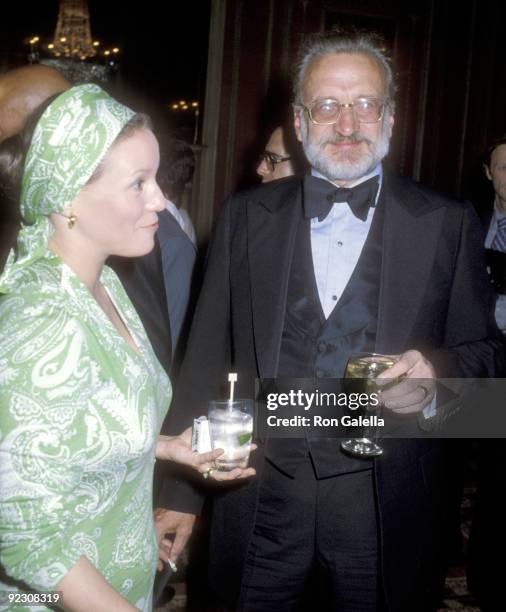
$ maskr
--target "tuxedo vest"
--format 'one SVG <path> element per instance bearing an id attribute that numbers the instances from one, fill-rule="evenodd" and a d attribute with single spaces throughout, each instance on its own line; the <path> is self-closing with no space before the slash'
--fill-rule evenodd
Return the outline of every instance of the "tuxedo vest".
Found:
<path id="1" fill-rule="evenodd" d="M 277 378 L 303 378 L 310 379 L 343 378 L 348 359 L 354 353 L 375 351 L 382 260 L 383 204 L 380 198 L 369 233 L 355 268 L 345 289 L 329 317 L 325 319 L 318 293 L 312 260 L 310 230 L 310 221 L 301 217 L 297 231 L 288 283 L 287 299 L 278 366 Z M 339 438 L 321 438 L 311 437 L 306 439 L 272 439 L 268 441 L 266 455 L 280 469 L 290 475 L 294 474 L 298 463 L 309 451 L 316 473 L 319 478 L 371 468 L 372 461 L 348 457 L 339 449 Z"/>

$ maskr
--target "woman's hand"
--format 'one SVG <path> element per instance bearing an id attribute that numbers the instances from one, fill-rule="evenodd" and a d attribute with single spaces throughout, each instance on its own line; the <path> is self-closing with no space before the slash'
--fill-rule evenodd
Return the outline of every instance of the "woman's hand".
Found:
<path id="1" fill-rule="evenodd" d="M 180 554 L 183 550 L 192 532 L 194 524 L 196 519 L 196 515 L 169 510 L 164 508 L 159 507 L 154 509 L 154 518 L 159 546 L 159 554 L 158 569 L 160 572 L 163 568 L 163 563 L 176 563 Z M 168 534 L 174 534 L 173 541 L 165 537 Z"/>
<path id="2" fill-rule="evenodd" d="M 217 449 L 203 453 L 198 453 L 192 450 L 191 446 L 192 428 L 188 427 L 183 433 L 178 436 L 166 436 L 160 435 L 157 442 L 156 455 L 157 459 L 169 460 L 189 466 L 198 471 L 206 477 L 209 476 L 218 481 L 225 481 L 249 477 L 257 474 L 253 468 L 236 468 L 228 472 L 216 471 L 214 461 L 223 454 L 224 449 Z M 257 445 L 251 444 L 251 450 L 255 449 Z"/>

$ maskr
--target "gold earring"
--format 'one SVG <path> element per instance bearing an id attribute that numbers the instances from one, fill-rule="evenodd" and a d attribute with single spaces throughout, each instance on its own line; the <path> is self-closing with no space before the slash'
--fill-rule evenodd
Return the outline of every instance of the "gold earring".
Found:
<path id="1" fill-rule="evenodd" d="M 71 230 L 74 226 L 76 222 L 76 217 L 72 211 L 71 211 L 69 216 L 67 218 L 67 224 L 69 229 Z"/>

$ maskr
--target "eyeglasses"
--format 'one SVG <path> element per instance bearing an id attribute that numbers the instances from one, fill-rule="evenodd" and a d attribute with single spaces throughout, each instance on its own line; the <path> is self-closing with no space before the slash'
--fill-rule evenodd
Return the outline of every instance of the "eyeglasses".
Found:
<path id="1" fill-rule="evenodd" d="M 276 165 L 286 161 L 292 160 L 290 156 L 282 156 L 278 154 L 268 151 L 263 151 L 259 157 L 259 162 L 265 161 L 269 168 L 271 172 L 274 172 Z"/>
<path id="2" fill-rule="evenodd" d="M 341 114 L 343 108 L 348 108 L 352 110 L 356 119 L 362 123 L 376 123 L 382 119 L 386 103 L 383 99 L 361 97 L 350 103 L 341 103 L 332 98 L 316 100 L 307 106 L 300 105 L 308 114 L 310 119 L 314 124 L 321 125 L 331 125 L 337 122 Z"/>

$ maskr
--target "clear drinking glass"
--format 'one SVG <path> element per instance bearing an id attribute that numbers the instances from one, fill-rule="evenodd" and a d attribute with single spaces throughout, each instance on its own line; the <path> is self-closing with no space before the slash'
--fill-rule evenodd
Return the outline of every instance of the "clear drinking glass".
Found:
<path id="1" fill-rule="evenodd" d="M 397 359 L 392 356 L 373 353 L 360 353 L 351 356 L 346 366 L 345 377 L 353 387 L 353 391 L 370 394 L 378 392 L 379 388 L 375 381 L 376 377 L 382 372 L 393 366 Z M 378 427 L 371 425 L 363 428 L 362 437 L 345 439 L 341 443 L 341 448 L 347 453 L 353 456 L 366 458 L 380 456 L 383 452 L 383 448 L 377 443 Z M 367 407 L 367 416 L 379 415 L 380 406 Z"/>
<path id="2" fill-rule="evenodd" d="M 229 471 L 237 467 L 243 468 L 247 467 L 249 458 L 253 429 L 253 399 L 238 399 L 234 400 L 210 400 L 208 418 L 211 443 L 212 449 L 220 448 L 225 451 L 215 462 L 218 470 Z"/>

